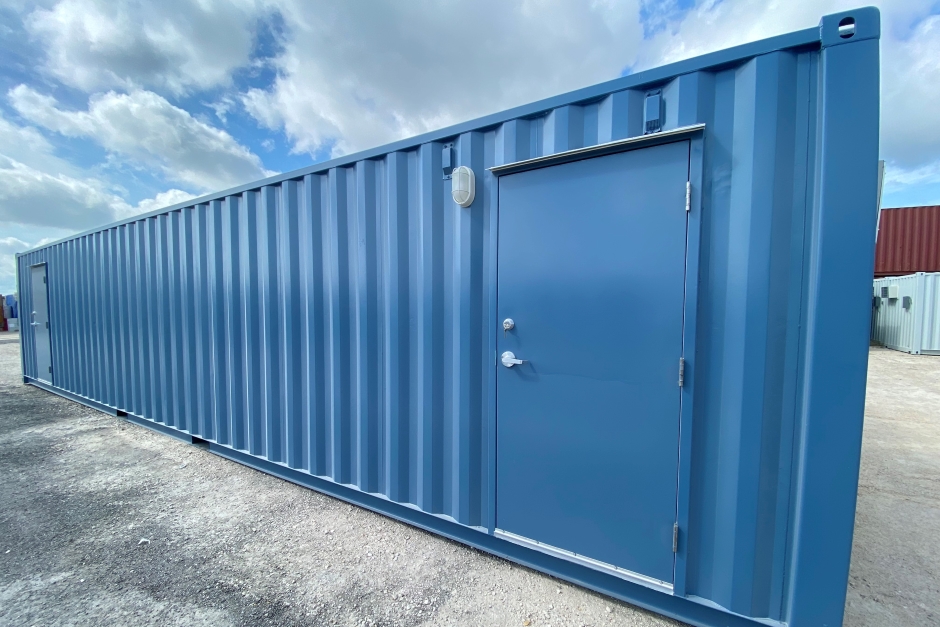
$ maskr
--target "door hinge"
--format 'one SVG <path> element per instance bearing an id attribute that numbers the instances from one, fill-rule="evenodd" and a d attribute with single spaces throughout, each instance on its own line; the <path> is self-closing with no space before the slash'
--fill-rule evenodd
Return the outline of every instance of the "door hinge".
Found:
<path id="1" fill-rule="evenodd" d="M 687 180 L 686 185 L 685 208 L 686 212 L 690 212 L 691 208 L 691 182 Z"/>
<path id="2" fill-rule="evenodd" d="M 49 327 L 49 323 L 47 320 L 45 323 L 45 328 L 47 329 L 51 328 Z"/>
<path id="3" fill-rule="evenodd" d="M 679 528 L 678 523 L 674 523 L 673 530 L 672 545 L 672 549 L 673 553 L 678 553 L 678 542 Z"/>
<path id="4" fill-rule="evenodd" d="M 48 369 L 49 373 L 52 373 L 52 366 L 49 366 Z"/>
<path id="5" fill-rule="evenodd" d="M 43 283 L 46 284 L 47 284 L 47 278 L 45 275 L 43 278 Z"/>
<path id="6" fill-rule="evenodd" d="M 679 362 L 679 372 L 678 383 L 679 387 L 683 387 L 684 385 L 685 358 L 680 357 Z"/>

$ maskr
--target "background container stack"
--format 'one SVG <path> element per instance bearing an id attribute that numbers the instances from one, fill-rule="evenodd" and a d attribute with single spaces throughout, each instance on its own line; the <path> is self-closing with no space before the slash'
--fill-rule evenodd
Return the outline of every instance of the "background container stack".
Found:
<path id="1" fill-rule="evenodd" d="M 876 248 L 875 267 L 875 277 L 899 276 L 922 272 L 940 272 L 940 206 L 919 206 L 915 207 L 887 208 L 881 211 Z"/>

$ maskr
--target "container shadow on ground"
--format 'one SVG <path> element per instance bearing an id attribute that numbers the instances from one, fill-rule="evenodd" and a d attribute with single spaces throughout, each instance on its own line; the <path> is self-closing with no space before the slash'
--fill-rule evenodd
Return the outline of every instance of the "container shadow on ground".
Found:
<path id="1" fill-rule="evenodd" d="M 206 452 L 20 383 L 19 347 L 0 340 L 0 561 L 0 625 L 124 624 L 129 625 L 523 625 L 609 625 L 662 626 L 676 623 L 213 456 Z M 872 348 L 858 512 L 845 626 L 926 625 L 940 623 L 940 392 L 940 359 Z"/>

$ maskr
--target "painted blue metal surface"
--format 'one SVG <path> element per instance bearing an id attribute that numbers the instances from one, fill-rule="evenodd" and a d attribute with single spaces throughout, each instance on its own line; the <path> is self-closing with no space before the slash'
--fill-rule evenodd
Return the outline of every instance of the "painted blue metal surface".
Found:
<path id="1" fill-rule="evenodd" d="M 672 539 L 676 513 L 680 405 L 679 374 L 682 338 L 686 251 L 686 183 L 688 179 L 690 142 L 686 140 L 501 177 L 499 184 L 498 320 L 513 319 L 514 327 L 500 336 L 496 353 L 510 351 L 527 363 L 497 368 L 497 528 L 672 585 L 674 561 Z"/>
<path id="2" fill-rule="evenodd" d="M 632 602 L 699 625 L 837 625 L 841 622 L 850 553 L 862 424 L 877 177 L 879 15 L 873 8 L 823 17 L 821 26 L 631 76 L 123 221 L 18 255 L 18 278 L 24 311 L 31 311 L 30 265 L 47 263 L 53 373 L 48 389 L 185 438 L 206 441 L 215 452 Z M 691 191 L 684 290 L 682 350 L 686 360 L 685 385 L 679 392 L 675 516 L 679 529 L 672 595 L 497 537 L 498 348 L 503 340 L 497 303 L 500 184 L 490 167 L 643 134 L 645 94 L 661 89 L 664 130 L 705 124 L 688 138 Z M 443 145 L 454 142 L 454 163 L 476 172 L 477 198 L 466 210 L 453 203 L 442 165 Z M 36 335 L 26 324 L 21 335 L 24 379 L 37 383 Z M 843 39 L 838 23 L 853 18 L 855 34 Z"/>

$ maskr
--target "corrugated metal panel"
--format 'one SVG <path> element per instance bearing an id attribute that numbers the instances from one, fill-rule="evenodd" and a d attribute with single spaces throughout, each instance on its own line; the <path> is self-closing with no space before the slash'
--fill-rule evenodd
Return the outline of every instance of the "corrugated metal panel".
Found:
<path id="1" fill-rule="evenodd" d="M 914 308 L 903 308 L 904 298 L 911 298 L 915 296 L 917 286 L 916 275 L 909 276 L 884 278 L 875 280 L 874 285 L 874 294 L 877 299 L 873 326 L 872 339 L 886 347 L 911 353 L 914 349 Z M 882 298 L 882 288 L 889 288 L 896 285 L 898 298 L 891 299 L 887 297 Z"/>
<path id="2" fill-rule="evenodd" d="M 940 272 L 940 206 L 922 206 L 886 209 L 882 209 L 876 248 L 875 277 L 895 276 L 918 272 Z"/>
<path id="3" fill-rule="evenodd" d="M 940 354 L 940 273 L 924 274 L 922 289 L 919 301 L 914 303 L 914 307 L 918 308 L 920 313 L 921 342 L 920 347 L 921 353 L 930 354 Z"/>
<path id="4" fill-rule="evenodd" d="M 872 330 L 872 339 L 888 348 L 916 354 L 940 354 L 940 273 L 917 273 L 913 275 L 875 279 L 874 284 L 874 293 L 876 305 Z M 882 289 L 897 286 L 897 299 L 882 297 Z"/>
<path id="5" fill-rule="evenodd" d="M 19 255 L 21 297 L 30 306 L 29 265 L 47 262 L 53 333 L 54 390 L 211 443 L 217 452 L 697 624 L 754 624 L 735 614 L 802 625 L 840 622 L 851 545 L 869 319 L 859 317 L 869 292 L 876 201 L 878 13 L 866 9 L 825 17 L 821 27 L 662 68 L 168 208 Z M 679 537 L 673 597 L 530 556 L 494 539 L 495 309 L 497 186 L 489 167 L 642 134 L 644 94 L 651 88 L 663 89 L 666 130 L 704 122 L 705 132 L 691 150 L 702 172 L 694 187 L 691 220 L 702 236 L 689 246 L 699 268 L 686 287 L 692 303 L 680 450 Z M 441 170 L 441 147 L 453 140 L 458 162 L 477 172 L 478 194 L 469 210 L 454 205 Z M 22 337 L 24 376 L 35 379 L 34 338 L 27 327 Z M 858 38 L 840 39 L 839 21 L 854 18 Z"/>

